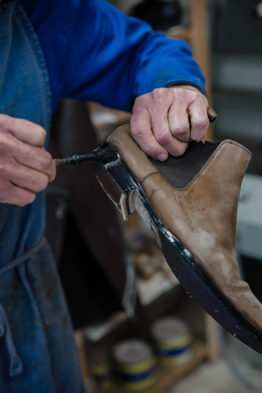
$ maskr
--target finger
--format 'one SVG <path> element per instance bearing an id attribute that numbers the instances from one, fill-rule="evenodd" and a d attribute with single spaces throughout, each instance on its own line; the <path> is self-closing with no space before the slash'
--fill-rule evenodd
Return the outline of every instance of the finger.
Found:
<path id="1" fill-rule="evenodd" d="M 31 203 L 35 200 L 36 194 L 36 193 L 30 191 L 16 186 L 17 185 L 12 185 L 10 188 L 10 192 L 8 200 L 6 203 L 13 204 L 21 207 Z"/>
<path id="2" fill-rule="evenodd" d="M 149 112 L 145 109 L 136 112 L 132 115 L 130 120 L 131 134 L 134 139 L 142 149 L 145 153 L 152 157 L 161 161 L 167 159 L 168 155 L 166 149 L 159 144 L 152 132 L 151 124 L 151 120 Z"/>
<path id="3" fill-rule="evenodd" d="M 25 143 L 29 144 L 33 146 L 43 147 L 45 142 L 46 134 L 45 130 L 39 125 L 24 119 L 15 118 L 4 114 L 0 114 L 0 129 L 5 132 L 9 133 L 21 141 Z"/>
<path id="4" fill-rule="evenodd" d="M 13 184 L 8 180 L 0 180 L 0 202 L 3 203 L 14 204 L 19 206 L 23 206 L 34 201 L 36 194 L 28 190 L 23 189 Z"/>
<path id="5" fill-rule="evenodd" d="M 167 151 L 167 152 L 173 156 L 178 156 L 184 153 L 187 147 L 187 143 L 185 143 L 176 138 L 177 137 L 171 134 L 170 125 L 168 119 L 168 113 L 163 114 L 156 111 L 151 113 L 151 120 L 153 132 L 157 141 L 158 141 L 160 145 L 164 147 Z"/>
<path id="6" fill-rule="evenodd" d="M 206 103 L 203 103 L 201 96 L 200 99 L 196 100 L 189 105 L 188 112 L 190 117 L 191 127 L 191 139 L 196 141 L 200 141 L 206 134 L 208 129 L 209 123 L 208 115 L 207 111 L 207 107 Z"/>
<path id="7" fill-rule="evenodd" d="M 2 170 L 6 171 L 11 166 L 10 170 L 12 171 L 12 165 L 16 162 L 21 165 L 26 167 L 31 168 L 44 173 L 48 176 L 50 181 L 54 180 L 56 173 L 56 168 L 51 156 L 51 155 L 42 148 L 32 146 L 22 142 L 8 133 L 0 133 L 0 165 Z"/>
<path id="8" fill-rule="evenodd" d="M 49 178 L 50 182 L 54 180 L 56 173 L 56 168 L 52 158 L 51 154 L 42 148 L 32 146 L 21 143 L 17 152 L 15 158 L 18 163 L 29 168 L 45 173 Z"/>
<path id="9" fill-rule="evenodd" d="M 185 104 L 178 102 L 174 102 L 170 108 L 168 116 L 169 120 L 169 125 L 172 135 L 180 141 L 183 142 L 187 143 L 191 140 L 190 133 L 190 127 L 189 116 Z"/>
<path id="10" fill-rule="evenodd" d="M 49 182 L 49 178 L 47 174 L 43 173 L 27 167 L 21 165 L 14 161 L 9 167 L 6 172 L 6 175 L 10 182 L 16 186 L 27 190 L 31 192 L 36 193 L 44 190 L 47 186 Z"/>
<path id="11" fill-rule="evenodd" d="M 188 144 L 187 142 L 183 142 L 178 139 L 174 137 L 172 137 L 172 142 L 171 146 L 173 147 L 168 147 L 168 150 L 169 154 L 175 157 L 178 157 L 182 155 L 186 150 L 188 146 Z"/>
<path id="12" fill-rule="evenodd" d="M 56 173 L 57 169 L 55 163 L 55 162 L 53 159 L 51 165 L 49 169 L 49 173 L 47 173 L 49 178 L 49 182 L 50 182 L 54 181 L 56 177 Z"/>

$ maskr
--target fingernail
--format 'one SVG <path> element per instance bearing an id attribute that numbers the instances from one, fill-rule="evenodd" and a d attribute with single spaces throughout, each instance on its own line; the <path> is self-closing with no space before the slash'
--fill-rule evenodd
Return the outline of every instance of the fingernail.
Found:
<path id="1" fill-rule="evenodd" d="M 156 158 L 160 161 L 165 161 L 168 157 L 169 156 L 165 153 L 162 153 Z"/>

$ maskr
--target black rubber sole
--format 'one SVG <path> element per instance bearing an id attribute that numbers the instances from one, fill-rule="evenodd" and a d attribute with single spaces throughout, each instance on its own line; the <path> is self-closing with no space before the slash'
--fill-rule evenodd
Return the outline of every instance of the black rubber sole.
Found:
<path id="1" fill-rule="evenodd" d="M 262 332 L 257 329 L 251 324 L 246 319 L 223 294 L 205 272 L 201 266 L 195 259 L 190 252 L 162 223 L 150 205 L 143 189 L 134 177 L 122 159 L 118 156 L 116 160 L 101 164 L 97 164 L 96 169 L 98 173 L 101 169 L 101 165 L 108 171 L 124 194 L 128 194 L 131 190 L 136 190 L 154 225 L 157 229 L 161 244 L 161 248 L 167 262 L 173 272 L 187 293 L 199 303 L 204 309 L 209 314 L 226 330 L 241 341 L 256 351 L 262 354 Z"/>

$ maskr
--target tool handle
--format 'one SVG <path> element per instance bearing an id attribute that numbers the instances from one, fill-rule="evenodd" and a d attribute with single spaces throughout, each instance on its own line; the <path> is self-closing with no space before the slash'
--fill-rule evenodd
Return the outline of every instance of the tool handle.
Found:
<path id="1" fill-rule="evenodd" d="M 89 154 L 78 154 L 77 153 L 61 158 L 56 158 L 53 160 L 56 166 L 56 167 L 67 164 L 74 164 L 79 163 L 83 161 L 89 160 Z"/>
<path id="2" fill-rule="evenodd" d="M 106 142 L 105 144 L 90 152 L 81 154 L 82 153 L 77 153 L 61 158 L 55 158 L 54 161 L 55 165 L 58 166 L 69 164 L 77 165 L 82 163 L 85 162 L 105 162 L 110 161 L 117 158 L 117 154 L 115 150 L 113 150 Z"/>

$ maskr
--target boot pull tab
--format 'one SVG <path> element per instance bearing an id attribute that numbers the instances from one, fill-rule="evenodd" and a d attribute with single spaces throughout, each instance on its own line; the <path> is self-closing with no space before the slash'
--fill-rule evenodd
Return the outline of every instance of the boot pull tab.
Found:
<path id="1" fill-rule="evenodd" d="M 207 111 L 208 116 L 210 123 L 214 122 L 216 119 L 218 115 L 217 114 L 213 108 L 214 107 L 208 106 Z"/>

